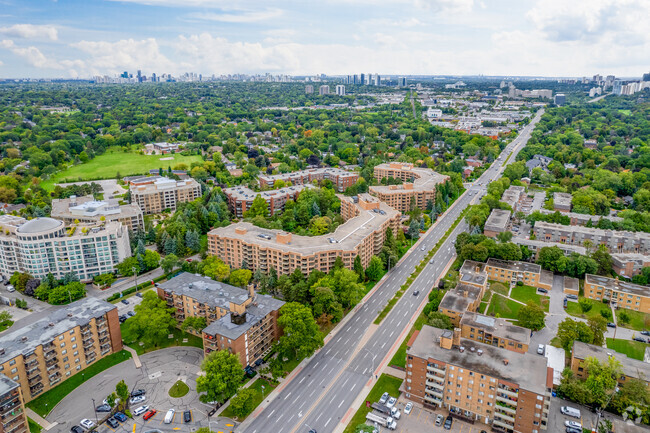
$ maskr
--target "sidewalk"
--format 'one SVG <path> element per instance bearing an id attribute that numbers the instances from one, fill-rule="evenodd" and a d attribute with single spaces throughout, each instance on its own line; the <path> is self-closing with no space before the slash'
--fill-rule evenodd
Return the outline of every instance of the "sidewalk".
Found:
<path id="1" fill-rule="evenodd" d="M 140 369 L 142 365 L 138 355 L 136 351 L 130 347 L 126 345 L 123 345 L 124 350 L 128 351 L 132 354 L 132 358 L 134 362 L 136 368 Z"/>
<path id="2" fill-rule="evenodd" d="M 39 415 L 29 408 L 25 408 L 26 415 L 32 420 L 42 427 L 45 431 L 47 431 L 51 429 L 57 425 L 59 423 L 50 423 Z"/>

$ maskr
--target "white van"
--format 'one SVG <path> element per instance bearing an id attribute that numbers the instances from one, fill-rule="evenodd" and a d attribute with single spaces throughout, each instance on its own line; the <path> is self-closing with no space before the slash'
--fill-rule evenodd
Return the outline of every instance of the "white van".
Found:
<path id="1" fill-rule="evenodd" d="M 175 409 L 170 409 L 166 414 L 164 419 L 164 423 L 166 424 L 170 424 L 173 420 L 175 412 Z"/>
<path id="2" fill-rule="evenodd" d="M 9 285 L 6 287 L 8 292 L 14 292 L 15 290 L 14 286 L 13 285 Z"/>
<path id="3" fill-rule="evenodd" d="M 580 410 L 577 409 L 572 407 L 566 406 L 562 406 L 561 408 L 561 412 L 566 415 L 569 416 L 576 418 L 581 418 L 581 414 Z"/>

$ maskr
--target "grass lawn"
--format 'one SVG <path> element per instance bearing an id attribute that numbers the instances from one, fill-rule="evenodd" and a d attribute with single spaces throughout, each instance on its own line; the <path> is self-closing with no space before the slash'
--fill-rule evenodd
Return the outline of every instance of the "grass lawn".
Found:
<path id="1" fill-rule="evenodd" d="M 388 365 L 404 368 L 406 367 L 406 356 L 407 344 L 409 340 L 415 331 L 416 330 L 421 330 L 422 326 L 426 323 L 427 319 L 424 313 L 421 313 L 414 323 L 414 324 L 392 359 Z"/>
<path id="2" fill-rule="evenodd" d="M 621 308 L 621 309 L 616 310 L 617 324 L 623 327 L 639 331 L 644 330 L 650 328 L 650 315 L 640 312 Z M 622 322 L 620 317 L 623 312 L 628 316 L 630 320 L 625 323 Z"/>
<path id="3" fill-rule="evenodd" d="M 145 345 L 141 346 L 137 341 L 125 341 L 125 344 L 137 351 L 138 356 L 139 355 L 156 350 L 174 346 L 191 346 L 203 349 L 203 344 L 201 338 L 183 331 L 175 327 L 172 332 L 173 336 L 173 339 L 166 338 L 157 345 Z M 123 339 L 125 337 L 124 326 L 128 321 L 122 324 L 121 325 Z M 184 338 L 188 340 L 187 342 L 183 342 Z"/>
<path id="4" fill-rule="evenodd" d="M 459 272 L 455 270 L 453 270 L 453 266 L 449 271 L 443 278 L 445 282 L 445 288 L 455 288 L 458 283 L 459 276 Z"/>
<path id="5" fill-rule="evenodd" d="M 499 294 L 495 293 L 488 307 L 487 314 L 492 316 L 496 316 L 497 314 L 502 318 L 517 319 L 518 312 L 522 305 Z"/>
<path id="6" fill-rule="evenodd" d="M 606 342 L 608 348 L 627 355 L 628 357 L 640 360 L 643 360 L 645 351 L 647 344 L 635 341 L 625 340 L 619 339 L 615 340 L 607 337 Z"/>
<path id="7" fill-rule="evenodd" d="M 618 109 L 619 113 L 620 113 L 627 116 L 631 115 L 631 110 L 625 109 Z"/>
<path id="8" fill-rule="evenodd" d="M 28 418 L 28 422 L 29 430 L 30 433 L 40 433 L 42 429 L 42 427 L 30 418 Z"/>
<path id="9" fill-rule="evenodd" d="M 488 302 L 481 302 L 479 306 L 479 313 L 484 314 L 489 304 Z"/>
<path id="10" fill-rule="evenodd" d="M 258 378 L 255 382 L 251 384 L 249 388 L 255 391 L 255 394 L 253 398 L 253 404 L 251 410 L 251 414 L 263 400 L 263 398 L 267 397 L 270 393 L 278 385 L 274 385 L 262 378 Z M 238 420 L 240 422 L 244 420 L 247 416 L 240 419 L 236 417 L 232 412 L 229 405 L 220 415 L 222 417 L 233 418 Z M 262 390 L 262 386 L 264 386 L 264 390 Z"/>
<path id="11" fill-rule="evenodd" d="M 181 162 L 189 167 L 192 162 L 202 162 L 201 156 L 197 155 L 184 156 L 180 154 L 168 155 L 143 155 L 133 152 L 124 152 L 116 148 L 111 148 L 104 153 L 85 163 L 69 167 L 65 170 L 54 174 L 40 185 L 45 189 L 49 190 L 53 189 L 55 183 L 75 182 L 85 180 L 109 179 L 115 178 L 118 172 L 122 176 L 148 173 L 150 169 L 162 168 L 166 171 L 169 166 L 173 167 Z M 168 157 L 173 157 L 173 160 L 159 160 Z"/>
<path id="12" fill-rule="evenodd" d="M 489 288 L 490 291 L 506 296 L 508 295 L 509 289 L 507 285 L 503 283 L 494 281 L 490 281 Z"/>
<path id="13" fill-rule="evenodd" d="M 528 301 L 532 301 L 539 305 L 543 307 L 544 311 L 549 312 L 549 297 L 547 296 L 539 295 L 536 288 L 529 286 L 523 285 L 513 287 L 510 297 L 526 304 Z"/>
<path id="14" fill-rule="evenodd" d="M 97 361 L 84 370 L 72 376 L 54 388 L 50 390 L 25 405 L 44 417 L 66 396 L 75 389 L 83 382 L 113 366 L 131 358 L 131 354 L 125 350 L 110 355 Z"/>
<path id="15" fill-rule="evenodd" d="M 384 374 L 382 374 L 375 385 L 371 390 L 364 400 L 364 402 L 358 410 L 345 428 L 344 433 L 353 433 L 357 425 L 365 423 L 367 414 L 373 409 L 366 407 L 365 401 L 375 402 L 379 401 L 380 397 L 384 392 L 388 392 L 392 396 L 397 398 L 399 395 L 399 388 L 403 380 Z"/>
<path id="16" fill-rule="evenodd" d="M 601 311 L 611 311 L 610 306 L 607 304 L 597 301 L 592 300 L 592 309 L 585 313 L 583 313 L 578 303 L 579 302 L 568 302 L 567 305 L 566 312 L 570 315 L 587 319 L 597 316 L 601 316 Z M 608 321 L 612 321 L 609 318 Z"/>
<path id="17" fill-rule="evenodd" d="M 9 328 L 14 324 L 14 321 L 10 320 L 7 320 L 0 322 L 0 332 L 4 331 Z"/>
<path id="18" fill-rule="evenodd" d="M 177 382 L 175 382 L 169 390 L 169 396 L 175 398 L 179 398 L 185 396 L 189 391 L 189 386 L 179 379 Z"/>

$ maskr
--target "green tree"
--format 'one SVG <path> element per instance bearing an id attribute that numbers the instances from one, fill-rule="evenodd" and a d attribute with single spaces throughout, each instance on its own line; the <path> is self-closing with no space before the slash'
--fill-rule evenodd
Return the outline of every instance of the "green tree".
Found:
<path id="1" fill-rule="evenodd" d="M 125 276 L 130 276 L 134 275 L 134 268 L 137 273 L 141 272 L 140 264 L 136 257 L 128 257 L 122 262 L 117 265 L 116 268 L 120 275 Z"/>
<path id="2" fill-rule="evenodd" d="M 620 362 L 615 357 L 609 357 L 607 361 L 602 363 L 597 359 L 593 357 L 588 357 L 584 362 L 584 367 L 587 373 L 587 377 L 584 383 L 586 388 L 590 393 L 592 401 L 602 407 L 609 398 L 609 392 L 613 390 L 617 384 L 617 380 L 621 377 L 622 369 Z"/>
<path id="3" fill-rule="evenodd" d="M 257 216 L 267 217 L 269 213 L 268 204 L 262 196 L 258 194 L 254 199 L 252 204 L 250 208 L 244 213 L 244 218 L 253 218 Z"/>
<path id="4" fill-rule="evenodd" d="M 196 381 L 197 385 L 197 393 L 206 393 L 199 396 L 202 403 L 216 402 L 224 402 L 235 394 L 241 385 L 244 376 L 244 372 L 240 363 L 238 355 L 229 353 L 227 350 L 217 350 L 209 353 L 204 359 L 201 364 L 201 370 L 204 374 L 197 377 Z"/>
<path id="5" fill-rule="evenodd" d="M 446 315 L 440 312 L 434 311 L 429 313 L 427 317 L 428 317 L 428 324 L 431 326 L 442 329 L 446 329 L 450 330 L 454 328 L 450 318 Z"/>
<path id="6" fill-rule="evenodd" d="M 160 262 L 160 256 L 157 252 L 149 250 L 147 250 L 144 255 L 143 257 L 143 261 L 146 272 L 147 271 L 157 268 Z"/>
<path id="7" fill-rule="evenodd" d="M 201 248 L 200 241 L 200 237 L 198 232 L 194 230 L 188 230 L 185 235 L 185 245 L 190 251 L 194 253 L 199 252 Z"/>
<path id="8" fill-rule="evenodd" d="M 172 253 L 167 255 L 161 260 L 160 265 L 165 273 L 170 273 L 175 267 L 179 265 L 179 259 L 176 255 Z"/>
<path id="9" fill-rule="evenodd" d="M 332 289 L 328 287 L 316 287 L 313 289 L 312 306 L 314 316 L 318 318 L 324 315 L 331 316 L 331 322 L 337 322 L 341 320 L 343 316 L 343 309 Z"/>
<path id="10" fill-rule="evenodd" d="M 14 286 L 14 288 L 20 292 L 24 292 L 27 282 L 32 279 L 31 275 L 27 273 L 14 272 L 14 274 L 10 278 L 9 283 Z"/>
<path id="11" fill-rule="evenodd" d="M 361 259 L 359 255 L 358 254 L 355 258 L 353 267 L 355 272 L 356 272 L 359 277 L 360 281 L 364 281 L 366 277 L 365 272 L 362 265 Z"/>
<path id="12" fill-rule="evenodd" d="M 497 235 L 497 240 L 498 238 L 499 242 L 504 243 L 510 242 L 513 236 L 512 232 L 508 231 L 504 232 L 502 232 Z"/>
<path id="13" fill-rule="evenodd" d="M 247 269 L 238 269 L 231 272 L 229 277 L 229 281 L 232 285 L 245 288 L 252 277 L 252 271 Z"/>
<path id="14" fill-rule="evenodd" d="M 383 271 L 384 266 L 382 260 L 377 256 L 372 256 L 368 266 L 365 272 L 367 276 L 370 281 L 377 281 L 381 278 Z"/>
<path id="15" fill-rule="evenodd" d="M 564 272 L 567 266 L 567 260 L 563 252 L 559 247 L 554 246 L 552 247 L 543 247 L 539 250 L 537 262 L 543 269 L 553 272 L 561 273 Z"/>
<path id="16" fill-rule="evenodd" d="M 254 408 L 254 398 L 258 391 L 248 388 L 242 388 L 236 393 L 238 394 L 231 398 L 229 405 L 231 409 L 233 414 L 240 418 L 247 416 Z"/>
<path id="17" fill-rule="evenodd" d="M 355 427 L 354 433 L 373 433 L 377 430 L 375 428 L 366 424 L 360 424 Z"/>
<path id="18" fill-rule="evenodd" d="M 207 321 L 205 317 L 197 316 L 189 316 L 182 322 L 181 328 L 185 331 L 190 331 L 196 333 L 200 332 L 207 327 Z"/>
<path id="19" fill-rule="evenodd" d="M 74 281 L 68 284 L 59 286 L 52 288 L 47 291 L 47 302 L 54 305 L 68 304 L 70 302 L 83 298 L 86 294 L 85 285 L 77 281 Z"/>
<path id="20" fill-rule="evenodd" d="M 517 317 L 520 325 L 535 331 L 542 329 L 545 325 L 545 315 L 544 311 L 541 306 L 533 301 L 528 301 L 528 303 L 520 308 Z"/>
<path id="21" fill-rule="evenodd" d="M 123 326 L 123 333 L 125 341 L 142 341 L 145 345 L 152 346 L 156 346 L 166 339 L 177 323 L 172 314 L 172 309 L 168 308 L 164 300 L 160 299 L 154 291 L 148 291 L 143 293 L 142 301 L 134 307 L 136 315 L 128 319 Z"/>
<path id="22" fill-rule="evenodd" d="M 563 349 L 568 352 L 572 349 L 573 343 L 576 340 L 590 344 L 594 339 L 593 332 L 586 323 L 574 320 L 570 318 L 567 318 L 559 324 L 558 329 L 557 336 Z"/>
<path id="23" fill-rule="evenodd" d="M 199 266 L 199 271 L 204 275 L 217 281 L 223 281 L 229 277 L 230 273 L 230 266 L 224 263 L 221 259 L 216 256 L 207 256 L 206 259 L 201 262 Z"/>
<path id="24" fill-rule="evenodd" d="M 291 302 L 282 306 L 278 320 L 278 324 L 283 331 L 283 335 L 279 338 L 278 347 L 279 352 L 286 357 L 294 357 L 299 360 L 303 359 L 312 355 L 316 349 L 322 346 L 324 342 L 323 337 L 309 307 L 295 302 Z"/>
<path id="25" fill-rule="evenodd" d="M 116 386 L 115 394 L 116 394 L 119 399 L 119 404 L 121 408 L 125 407 L 126 404 L 130 396 L 129 388 L 128 387 L 124 380 L 121 380 Z"/>
<path id="26" fill-rule="evenodd" d="M 604 317 L 600 316 L 595 316 L 588 319 L 587 324 L 589 328 L 593 334 L 592 344 L 600 346 L 604 344 L 605 340 L 604 336 L 607 330 L 607 321 Z"/>
<path id="27" fill-rule="evenodd" d="M 592 301 L 586 298 L 581 298 L 578 302 L 580 308 L 583 313 L 586 313 L 590 311 L 593 307 Z"/>

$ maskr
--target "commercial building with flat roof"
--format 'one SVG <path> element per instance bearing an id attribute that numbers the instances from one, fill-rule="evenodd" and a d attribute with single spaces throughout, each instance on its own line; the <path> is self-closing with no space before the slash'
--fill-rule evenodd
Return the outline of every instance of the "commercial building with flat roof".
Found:
<path id="1" fill-rule="evenodd" d="M 131 255 L 131 251 L 128 232 L 120 222 L 114 221 L 88 225 L 78 224 L 66 228 L 63 221 L 47 217 L 37 218 L 30 220 L 2 214 L 0 218 L 0 273 L 6 277 L 12 276 L 14 272 L 25 272 L 37 278 L 43 278 L 50 272 L 58 279 L 62 279 L 67 273 L 74 273 L 83 281 L 90 281 L 94 276 L 115 271 L 115 266 Z"/>
<path id="2" fill-rule="evenodd" d="M 429 202 L 435 203 L 435 198 L 437 185 L 446 182 L 450 177 L 442 175 L 428 168 L 418 168 L 409 163 L 404 163 L 392 162 L 380 164 L 374 167 L 374 176 L 376 180 L 380 181 L 385 178 L 393 178 L 402 180 L 406 183 L 400 185 L 374 186 L 369 186 L 369 192 L 387 204 L 403 213 L 408 212 L 411 208 L 412 203 L 422 210 L 426 210 Z"/>
<path id="3" fill-rule="evenodd" d="M 343 192 L 349 187 L 354 185 L 358 179 L 359 173 L 347 171 L 339 168 L 325 167 L 299 171 L 295 172 L 272 175 L 259 175 L 258 182 L 260 187 L 273 188 L 276 181 L 281 180 L 287 183 L 291 183 L 292 186 L 318 182 L 325 180 L 330 180 L 335 186 L 337 192 Z"/>
<path id="4" fill-rule="evenodd" d="M 232 267 L 239 268 L 244 261 L 250 269 L 259 269 L 263 272 L 269 272 L 272 267 L 279 275 L 292 273 L 298 267 L 305 275 L 316 269 L 327 272 L 333 267 L 337 257 L 341 257 L 346 268 L 352 269 L 356 256 L 359 255 L 363 266 L 367 267 L 373 255 L 379 255 L 384 243 L 386 231 L 389 227 L 395 234 L 400 226 L 401 213 L 367 194 L 361 194 L 354 197 L 338 196 L 341 200 L 341 215 L 346 222 L 335 229 L 334 233 L 318 236 L 299 236 L 279 230 L 261 228 L 247 222 L 242 222 L 214 229 L 208 233 L 208 253 L 219 257 Z"/>
<path id="5" fill-rule="evenodd" d="M 91 195 L 79 197 L 73 195 L 72 197 L 61 199 L 53 199 L 52 204 L 51 217 L 62 220 L 68 224 L 74 223 L 76 221 L 87 223 L 99 223 L 103 221 L 116 221 L 120 222 L 129 230 L 133 231 L 144 230 L 143 212 L 137 204 L 130 204 L 120 205 L 118 200 L 95 200 Z"/>
<path id="6" fill-rule="evenodd" d="M 505 319 L 488 316 L 472 311 L 467 311 L 463 315 L 460 321 L 459 326 L 461 330 L 461 337 L 469 339 L 493 346 L 525 354 L 528 350 L 530 342 L 530 330 L 526 328 L 515 325 Z"/>
<path id="7" fill-rule="evenodd" d="M 278 212 L 282 212 L 288 200 L 296 200 L 299 194 L 306 188 L 312 187 L 308 184 L 304 185 L 299 185 L 268 191 L 256 192 L 245 186 L 233 187 L 222 189 L 227 198 L 230 211 L 238 218 L 242 218 L 247 210 L 252 206 L 254 200 L 257 196 L 261 196 L 268 204 L 269 214 L 271 216 Z"/>
<path id="8" fill-rule="evenodd" d="M 252 286 L 247 290 L 216 281 L 209 278 L 184 272 L 168 281 L 157 285 L 158 296 L 165 300 L 170 308 L 174 308 L 174 315 L 180 325 L 187 317 L 204 317 L 208 326 L 201 331 L 205 355 L 215 350 L 227 350 L 238 355 L 242 366 L 252 365 L 269 351 L 272 345 L 280 336 L 277 320 L 280 308 L 284 305 L 283 301 L 277 300 L 270 296 L 256 294 Z"/>
<path id="9" fill-rule="evenodd" d="M 29 433 L 28 421 L 25 412 L 24 403 L 19 384 L 9 378 L 3 374 L 0 374 L 0 432 L 5 433 Z"/>
<path id="10" fill-rule="evenodd" d="M 650 364 L 636 359 L 630 358 L 626 355 L 615 351 L 611 349 L 600 346 L 585 343 L 575 340 L 572 347 L 571 355 L 570 368 L 576 376 L 582 379 L 586 379 L 588 375 L 588 371 L 585 367 L 584 362 L 587 358 L 592 357 L 597 359 L 602 363 L 606 362 L 612 357 L 616 359 L 620 362 L 622 369 L 622 375 L 617 378 L 619 385 L 623 385 L 631 378 L 639 379 L 650 382 Z"/>
<path id="11" fill-rule="evenodd" d="M 139 206 L 145 214 L 153 214 L 160 213 L 166 209 L 175 210 L 178 203 L 189 202 L 201 197 L 201 188 L 198 182 L 192 178 L 179 181 L 163 177 L 149 177 L 131 181 L 131 201 Z"/>
<path id="12" fill-rule="evenodd" d="M 562 212 L 570 212 L 572 207 L 572 195 L 567 193 L 555 192 L 553 196 L 553 200 L 554 210 Z"/>
<path id="13" fill-rule="evenodd" d="M 650 266 L 650 256 L 637 253 L 615 253 L 611 255 L 613 264 L 613 268 L 616 273 L 625 277 L 630 278 L 641 273 L 643 268 Z"/>
<path id="14" fill-rule="evenodd" d="M 554 242 L 572 245 L 584 246 L 585 241 L 589 240 L 594 247 L 601 245 L 605 245 L 610 253 L 636 253 L 650 255 L 650 233 L 609 230 L 579 226 L 566 226 L 559 224 L 549 223 L 541 221 L 536 221 L 533 229 L 536 239 L 547 242 Z"/>
<path id="15" fill-rule="evenodd" d="M 501 260 L 489 258 L 486 264 L 486 270 L 489 279 L 512 284 L 519 282 L 536 288 L 540 288 L 550 290 L 553 282 L 553 273 L 541 269 L 540 265 L 530 263 L 526 262 Z"/>
<path id="16" fill-rule="evenodd" d="M 406 380 L 403 385 L 406 398 L 432 409 L 440 407 L 448 409 L 453 417 L 474 422 L 484 423 L 492 427 L 493 431 L 506 432 L 537 433 L 546 430 L 552 385 L 552 369 L 548 368 L 544 357 L 528 353 L 520 353 L 462 338 L 459 330 L 453 331 L 439 329 L 424 325 L 407 349 Z"/>
<path id="17" fill-rule="evenodd" d="M 506 232 L 510 218 L 512 212 L 508 210 L 497 209 L 493 209 L 486 222 L 484 226 L 484 232 L 485 236 L 492 237 L 496 237 L 500 233 Z"/>
<path id="18" fill-rule="evenodd" d="M 612 304 L 616 304 L 620 308 L 624 308 L 645 313 L 650 313 L 650 287 L 635 284 L 611 278 L 590 274 L 585 274 L 584 295 L 587 298 L 599 301 L 606 301 Z"/>
<path id="19" fill-rule="evenodd" d="M 117 310 L 117 306 L 90 296 L 61 308 L 50 309 L 30 314 L 19 327 L 14 327 L 0 335 L 0 372 L 19 384 L 24 400 L 28 402 L 76 374 L 82 371 L 94 362 L 122 349 L 122 341 Z"/>

